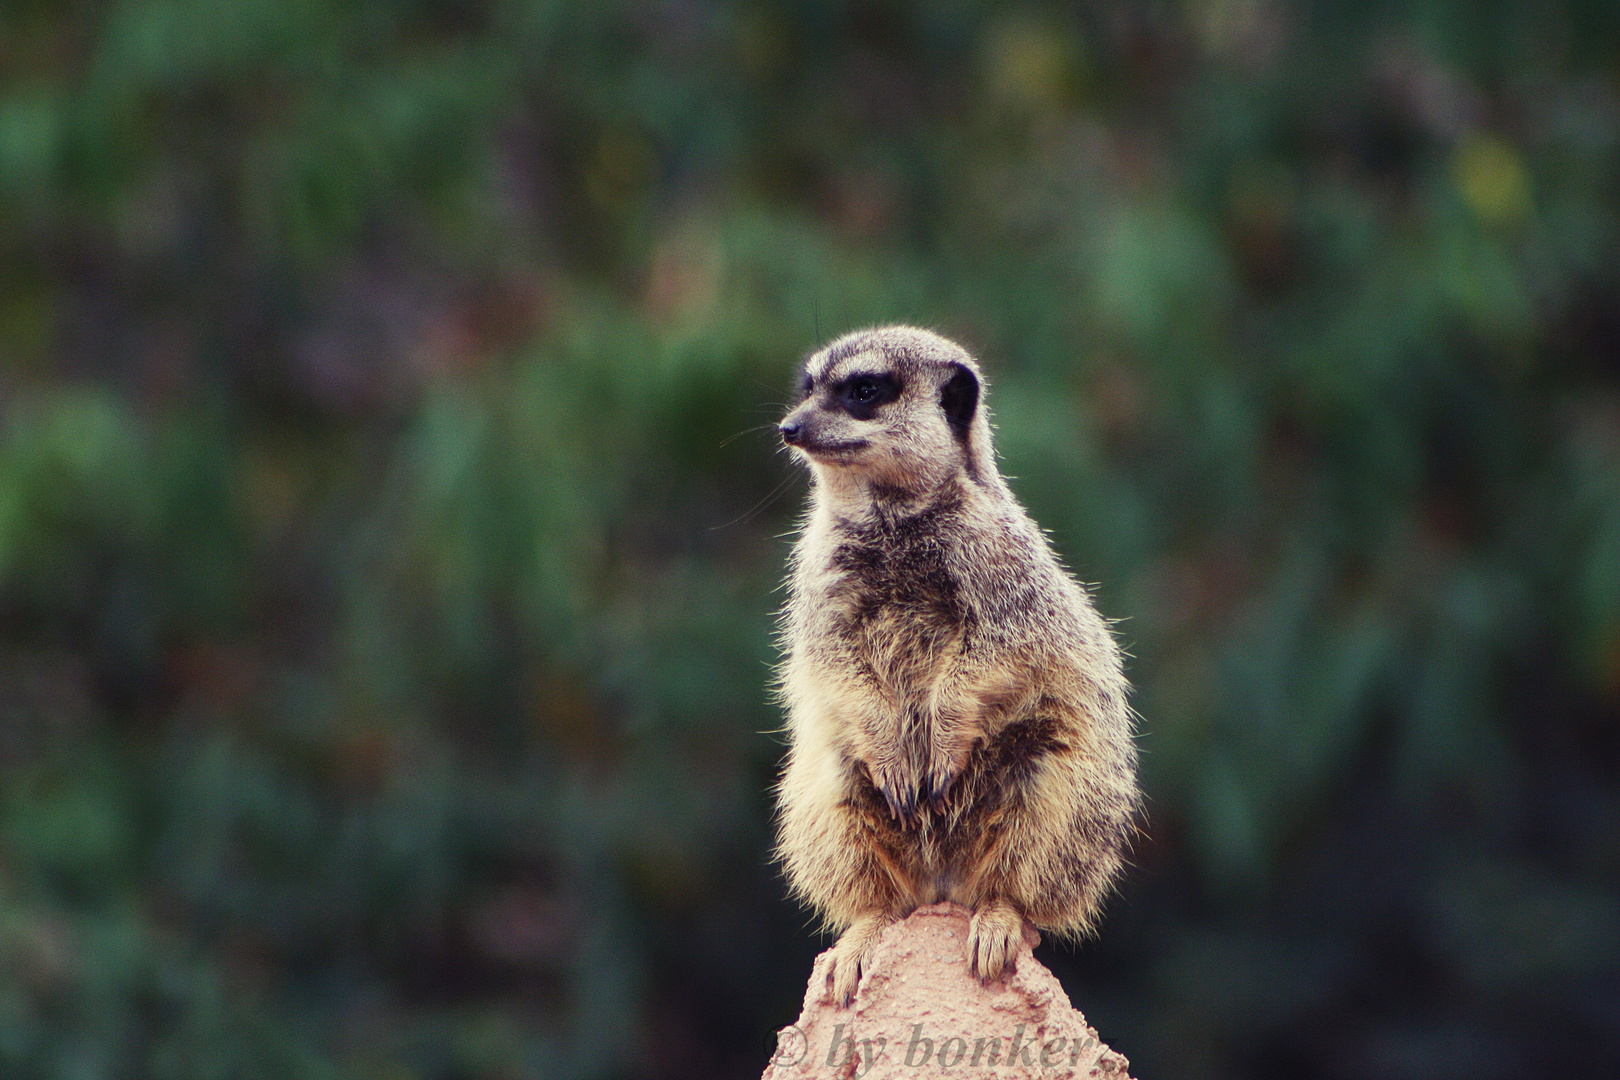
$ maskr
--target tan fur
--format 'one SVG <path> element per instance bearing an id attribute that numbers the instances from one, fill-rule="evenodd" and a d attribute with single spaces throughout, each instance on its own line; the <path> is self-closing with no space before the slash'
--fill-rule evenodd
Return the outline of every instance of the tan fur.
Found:
<path id="1" fill-rule="evenodd" d="M 1139 803 L 1126 679 L 1112 634 L 996 472 L 978 365 L 961 347 L 924 329 L 888 327 L 844 336 L 807 360 L 807 397 L 783 422 L 784 434 L 811 468 L 814 495 L 794 552 L 782 632 L 786 656 L 779 675 L 791 744 L 778 791 L 778 854 L 794 892 L 843 934 L 835 949 L 828 989 L 840 1005 L 852 1001 L 864 959 L 883 927 L 921 905 L 952 899 L 974 910 L 969 955 L 975 974 L 987 981 L 1000 976 L 1024 921 L 1065 936 L 1088 932 L 1120 863 Z M 856 400 L 876 383 L 883 401 L 872 408 Z"/>

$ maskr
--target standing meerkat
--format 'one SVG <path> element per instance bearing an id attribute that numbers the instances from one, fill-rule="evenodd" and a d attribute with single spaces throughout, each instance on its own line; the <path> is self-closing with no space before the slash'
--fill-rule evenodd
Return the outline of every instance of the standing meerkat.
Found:
<path id="1" fill-rule="evenodd" d="M 833 950 L 827 988 L 839 1006 L 852 1002 L 868 954 L 884 927 L 922 905 L 951 900 L 972 910 L 968 958 L 973 973 L 985 982 L 1000 976 L 1027 921 L 1064 936 L 1087 932 L 1120 865 L 1139 805 L 1131 719 L 1119 647 L 1082 589 L 1066 572 L 996 469 L 980 369 L 965 349 L 927 330 L 895 326 L 848 334 L 809 357 L 802 376 L 802 400 L 779 425 L 783 439 L 808 463 L 814 480 L 810 508 L 792 557 L 779 688 L 787 708 L 790 749 L 778 786 L 778 854 L 794 892 L 842 934 Z"/>

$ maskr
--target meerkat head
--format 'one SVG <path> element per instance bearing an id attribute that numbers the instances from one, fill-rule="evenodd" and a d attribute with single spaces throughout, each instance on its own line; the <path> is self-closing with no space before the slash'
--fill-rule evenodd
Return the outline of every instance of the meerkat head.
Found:
<path id="1" fill-rule="evenodd" d="M 983 483 L 993 476 L 988 424 L 982 407 L 983 383 L 977 363 L 958 345 L 932 332 L 908 326 L 891 326 L 847 334 L 812 355 L 803 368 L 800 389 L 803 398 L 779 425 L 783 437 L 823 478 L 865 480 L 873 487 L 908 492 L 925 492 L 959 474 Z"/>

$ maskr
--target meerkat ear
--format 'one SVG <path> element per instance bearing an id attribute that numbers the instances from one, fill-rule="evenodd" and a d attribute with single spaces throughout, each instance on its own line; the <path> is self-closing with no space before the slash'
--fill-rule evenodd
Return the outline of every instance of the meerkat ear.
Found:
<path id="1" fill-rule="evenodd" d="M 962 364 L 953 364 L 954 372 L 941 389 L 940 404 L 947 421 L 957 438 L 965 440 L 977 408 L 980 391 L 979 381 L 973 372 Z"/>

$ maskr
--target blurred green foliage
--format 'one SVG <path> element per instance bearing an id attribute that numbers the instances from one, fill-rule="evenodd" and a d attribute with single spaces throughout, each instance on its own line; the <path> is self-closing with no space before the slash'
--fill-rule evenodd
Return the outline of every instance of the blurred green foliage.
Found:
<path id="1" fill-rule="evenodd" d="M 765 1032 L 792 1019 L 815 943 L 764 861 L 779 719 L 766 691 L 776 586 L 803 485 L 772 437 L 796 359 L 835 331 L 891 318 L 941 327 L 984 357 L 1006 471 L 1132 649 L 1150 813 L 1136 868 L 1095 944 L 1046 958 L 1143 1077 L 1610 1077 L 1620 1070 L 1620 9 L 1605 2 L 1366 3 L 1194 0 L 1087 5 L 785 0 L 565 4 L 559 0 L 13 0 L 0 19 L 0 1073 L 20 1080 L 757 1076 Z"/>

